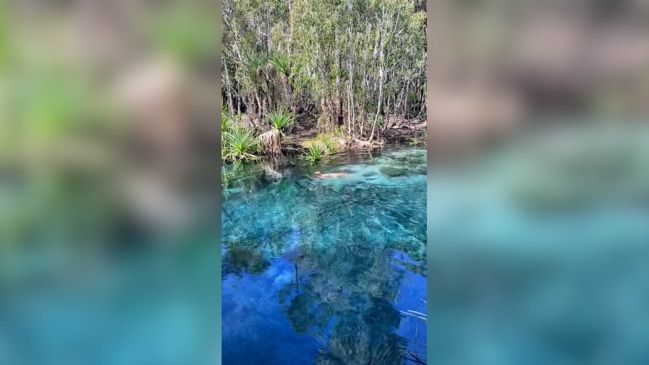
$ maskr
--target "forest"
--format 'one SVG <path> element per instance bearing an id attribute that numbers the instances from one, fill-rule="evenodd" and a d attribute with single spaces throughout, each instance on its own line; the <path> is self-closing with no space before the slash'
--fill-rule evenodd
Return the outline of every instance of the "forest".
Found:
<path id="1" fill-rule="evenodd" d="M 254 158 L 259 155 L 277 155 L 290 150 L 305 151 L 310 158 L 316 160 L 327 153 L 350 148 L 370 148 L 405 140 L 413 145 L 424 140 L 426 113 L 425 103 L 426 25 L 425 1 L 419 0 L 328 0 L 315 2 L 300 0 L 225 0 L 223 4 L 222 91 L 223 100 L 222 125 L 223 159 L 232 161 Z"/>

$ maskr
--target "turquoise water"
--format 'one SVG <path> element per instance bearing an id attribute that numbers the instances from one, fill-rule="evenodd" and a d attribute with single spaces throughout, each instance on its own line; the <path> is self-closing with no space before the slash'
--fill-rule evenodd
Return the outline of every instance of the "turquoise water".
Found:
<path id="1" fill-rule="evenodd" d="M 150 229 L 135 225 L 134 215 L 127 216 L 124 210 L 116 212 L 105 202 L 126 203 L 121 195 L 114 194 L 106 186 L 114 187 L 114 171 L 98 176 L 84 174 L 90 182 L 81 184 L 70 171 L 56 171 L 45 178 L 39 177 L 20 180 L 20 175 L 12 180 L 0 175 L 0 365 L 131 365 L 154 364 L 158 365 L 217 364 L 221 355 L 216 345 L 219 340 L 218 309 L 218 228 L 214 224 L 217 195 L 202 199 L 209 205 L 189 226 L 163 232 L 157 227 Z M 201 187 L 215 190 L 215 181 L 205 181 L 189 191 L 202 191 Z"/>
<path id="2" fill-rule="evenodd" d="M 501 149 L 446 166 L 433 165 L 428 186 L 431 250 L 429 254 L 429 363 L 456 365 L 530 365 L 615 364 L 636 365 L 649 364 L 649 203 L 649 134 L 646 129 L 599 128 L 589 127 L 555 128 L 534 132 Z"/>
<path id="3" fill-rule="evenodd" d="M 0 227 L 0 364 L 133 364 L 215 364 L 223 356 L 223 364 L 351 364 L 408 362 L 400 351 L 401 347 L 426 356 L 428 364 L 469 365 L 624 365 L 649 364 L 649 133 L 645 130 L 596 130 L 590 127 L 517 139 L 517 144 L 449 164 L 431 166 L 426 182 L 425 150 L 413 149 L 386 151 L 376 156 L 340 156 L 314 167 L 291 160 L 276 168 L 284 177 L 277 181 L 264 173 L 264 165 L 230 167 L 224 177 L 222 276 L 217 276 L 218 230 L 211 214 L 203 213 L 204 221 L 172 236 L 154 231 L 152 236 L 135 234 L 132 226 L 88 212 L 82 190 L 73 185 L 69 195 L 49 200 L 22 185 L 0 181 L 1 213 L 18 219 Z M 351 175 L 339 180 L 313 180 L 314 171 L 348 171 Z M 38 224 L 27 224 L 26 215 L 34 206 L 28 198 L 41 200 L 47 211 L 34 217 Z M 223 301 L 222 353 L 218 349 L 217 306 Z M 216 210 L 216 198 L 195 199 Z M 426 312 L 427 322 L 401 312 Z M 214 181 L 205 181 L 206 189 L 214 193 Z M 219 280 L 223 287 L 223 298 L 216 296 Z M 105 177 L 83 187 L 98 187 Z"/>
<path id="4" fill-rule="evenodd" d="M 406 362 L 406 350 L 426 359 L 426 321 L 401 312 L 415 311 L 426 314 L 426 150 L 409 148 L 384 151 L 378 156 L 340 156 L 314 166 L 292 161 L 274 169 L 284 176 L 274 180 L 271 174 L 266 174 L 262 165 L 228 167 L 224 173 L 222 306 L 223 326 L 223 364 L 398 364 Z M 348 172 L 343 178 L 325 180 L 315 179 L 312 173 Z"/>

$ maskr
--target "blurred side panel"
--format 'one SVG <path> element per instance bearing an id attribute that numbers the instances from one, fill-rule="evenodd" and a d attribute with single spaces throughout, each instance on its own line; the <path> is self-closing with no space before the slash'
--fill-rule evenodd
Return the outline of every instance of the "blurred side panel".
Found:
<path id="1" fill-rule="evenodd" d="M 180 1 L 162 0 L 1 0 L 0 8 L 0 364 L 212 364 L 220 362 L 220 136 L 221 82 L 220 78 L 221 2 L 201 0 Z"/>
<path id="2" fill-rule="evenodd" d="M 601 0 L 528 1 L 522 0 L 432 0 L 428 2 L 428 224 L 428 361 L 452 365 L 517 364 L 645 364 L 649 362 L 649 315 L 645 308 L 649 299 L 649 224 L 649 188 L 649 3 L 644 0 L 609 1 Z"/>

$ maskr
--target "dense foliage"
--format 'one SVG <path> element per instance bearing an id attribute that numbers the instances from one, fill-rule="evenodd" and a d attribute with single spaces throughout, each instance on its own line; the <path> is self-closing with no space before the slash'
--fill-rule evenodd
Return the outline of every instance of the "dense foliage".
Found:
<path id="1" fill-rule="evenodd" d="M 325 0 L 316 2 L 300 0 L 227 0 L 223 4 L 224 38 L 223 42 L 222 71 L 224 104 L 229 115 L 247 114 L 250 123 L 258 127 L 268 124 L 267 114 L 286 108 L 291 111 L 297 125 L 327 132 L 337 127 L 343 129 L 346 135 L 363 140 L 376 140 L 394 121 L 424 117 L 425 108 L 426 17 L 423 0 Z"/>

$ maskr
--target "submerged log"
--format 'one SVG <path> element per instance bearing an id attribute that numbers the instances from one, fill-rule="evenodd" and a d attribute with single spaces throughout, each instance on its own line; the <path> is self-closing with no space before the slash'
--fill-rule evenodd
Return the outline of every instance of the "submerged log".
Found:
<path id="1" fill-rule="evenodd" d="M 349 138 L 347 141 L 347 148 L 352 150 L 365 149 L 373 150 L 375 149 L 379 149 L 383 147 L 383 141 L 366 141 L 360 140 L 356 138 Z"/>
<path id="2" fill-rule="evenodd" d="M 263 165 L 263 169 L 266 176 L 268 178 L 271 180 L 279 180 L 283 178 L 283 175 L 274 168 L 271 163 L 266 163 Z"/>

